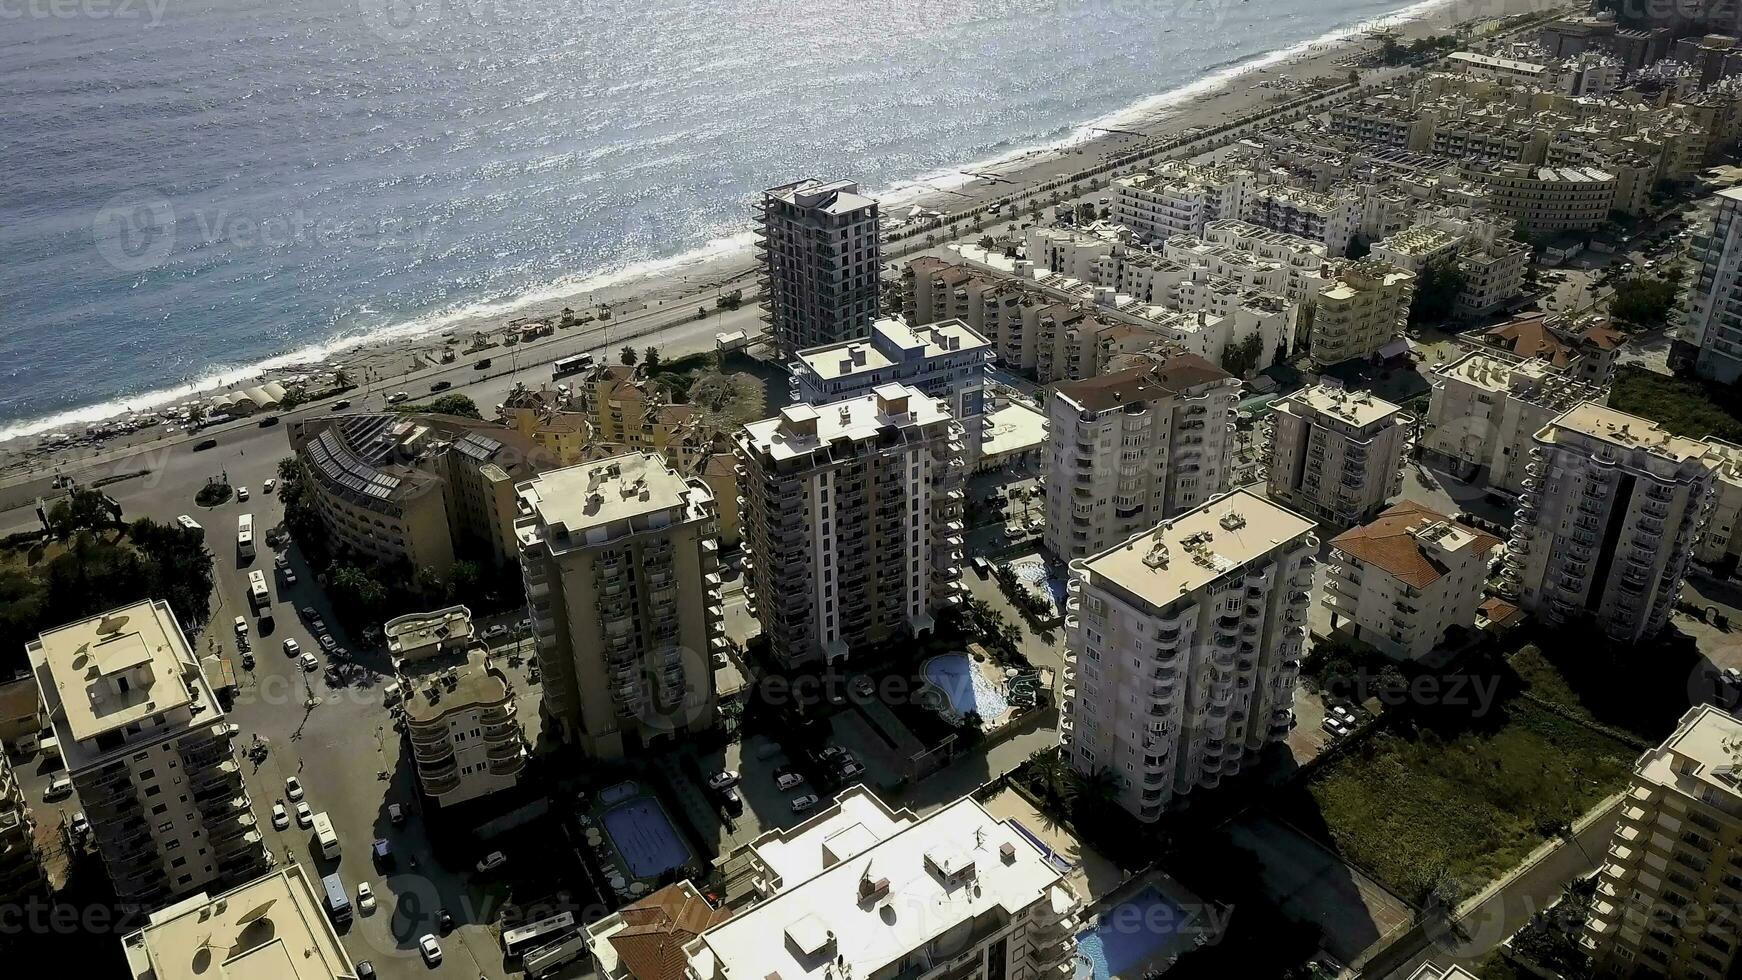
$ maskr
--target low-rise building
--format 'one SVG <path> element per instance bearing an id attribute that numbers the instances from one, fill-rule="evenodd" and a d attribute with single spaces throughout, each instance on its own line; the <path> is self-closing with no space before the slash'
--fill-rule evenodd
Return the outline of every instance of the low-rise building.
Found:
<path id="1" fill-rule="evenodd" d="M 1351 240 L 1359 229 L 1363 203 L 1358 194 L 1339 189 L 1326 192 L 1311 191 L 1283 184 L 1268 184 L 1247 191 L 1238 217 L 1245 222 L 1324 244 L 1327 254 L 1334 257 L 1346 255 Z"/>
<path id="2" fill-rule="evenodd" d="M 1730 573 L 1742 559 L 1742 446 L 1708 436 L 1704 441 L 1710 449 L 1717 480 L 1712 508 L 1695 554 L 1695 560 L 1718 570 L 1720 574 Z"/>
<path id="3" fill-rule="evenodd" d="M 1454 627 L 1472 631 L 1482 601 L 1489 562 L 1501 545 L 1501 540 L 1413 502 L 1405 500 L 1385 510 L 1372 523 L 1346 531 L 1332 540 L 1322 601 L 1330 613 L 1333 631 L 1345 624 L 1352 628 L 1354 637 L 1397 659 L 1420 660 L 1435 649 Z"/>
<path id="4" fill-rule="evenodd" d="M 1612 326 L 1607 318 L 1590 314 L 1579 316 L 1524 314 L 1474 337 L 1478 342 L 1501 349 L 1519 358 L 1541 359 L 1571 380 L 1605 388 L 1610 384 L 1618 358 L 1627 337 Z"/>
<path id="5" fill-rule="evenodd" d="M 931 632 L 936 612 L 960 604 L 966 435 L 943 403 L 905 385 L 889 384 L 864 397 L 822 406 L 792 405 L 775 417 L 746 425 L 737 439 L 743 494 L 746 596 L 777 661 L 790 665 L 842 659 L 856 646 Z"/>
<path id="6" fill-rule="evenodd" d="M 11 751 L 21 751 L 34 748 L 37 736 L 45 724 L 39 691 L 34 678 L 27 669 L 22 669 L 10 681 L 0 682 L 0 745 Z"/>
<path id="7" fill-rule="evenodd" d="M 1178 796 L 1215 788 L 1268 745 L 1285 738 L 1291 725 L 1294 687 L 1303 650 L 1317 544 L 1312 521 L 1280 507 L 1246 488 L 1221 496 L 1096 555 L 1072 562 L 1066 614 L 1067 647 L 1060 711 L 1060 736 L 1065 756 L 1075 770 L 1089 776 L 1108 772 L 1117 779 L 1117 802 L 1139 820 L 1153 823 Z"/>
<path id="8" fill-rule="evenodd" d="M 1269 450 L 1267 492 L 1269 497 L 1330 527 L 1346 528 L 1372 521 L 1383 508 L 1387 499 L 1401 491 L 1402 467 L 1410 446 L 1414 418 L 1393 404 L 1364 391 L 1350 391 L 1319 384 L 1273 402 L 1273 433 Z"/>
<path id="9" fill-rule="evenodd" d="M 1690 911 L 1729 908 L 1738 889 L 1737 860 L 1742 857 L 1742 779 L 1737 746 L 1742 744 L 1742 721 L 1713 705 L 1691 707 L 1666 741 L 1640 756 L 1619 807 L 1619 821 L 1597 878 L 1597 891 L 1580 941 L 1604 975 L 1682 978 L 1712 978 L 1730 976 L 1742 935 L 1732 916 L 1714 913 L 1690 917 Z"/>
<path id="10" fill-rule="evenodd" d="M 1115 179 L 1112 184 L 1112 220 L 1145 237 L 1161 241 L 1175 234 L 1188 234 L 1201 237 L 1207 224 L 1218 219 L 1240 217 L 1254 178 L 1252 172 L 1237 168 L 1166 160 L 1149 172 Z"/>
<path id="11" fill-rule="evenodd" d="M 316 895 L 318 886 L 303 865 L 294 864 L 215 895 L 203 892 L 152 913 L 145 927 L 121 937 L 130 980 L 212 980 L 216 978 L 272 978 L 276 980 L 356 980 L 358 972 Z"/>
<path id="12" fill-rule="evenodd" d="M 1608 219 L 1616 198 L 1617 180 L 1614 174 L 1592 167 L 1550 167 L 1510 162 L 1475 171 L 1473 176 L 1486 186 L 1492 207 L 1519 221 L 1529 234 L 1550 236 L 1562 233 L 1594 230 Z"/>
<path id="13" fill-rule="evenodd" d="M 590 755 L 613 760 L 653 741 L 711 728 L 716 714 L 712 659 L 726 648 L 718 557 L 717 520 L 712 491 L 702 479 L 681 477 L 660 455 L 632 453 L 548 472 L 517 486 L 521 559 L 541 674 L 543 718 L 566 743 L 577 744 Z"/>
<path id="14" fill-rule="evenodd" d="M 221 708 L 182 629 L 165 601 L 142 601 L 42 633 L 26 650 L 62 755 L 116 893 L 122 902 L 149 907 L 220 884 L 247 881 L 271 866 Z"/>
<path id="15" fill-rule="evenodd" d="M 920 817 L 908 810 L 892 810 L 863 786 L 846 789 L 834 803 L 793 828 L 768 832 L 744 849 L 761 901 L 706 929 L 682 948 L 685 980 L 728 980 L 739 977 L 821 980 L 851 977 L 950 977 L 1028 980 L 1066 976 L 1074 963 L 1080 902 L 1028 833 L 1011 822 L 995 819 L 973 797 L 964 797 Z"/>
<path id="16" fill-rule="evenodd" d="M 1351 360 L 1374 357 L 1388 342 L 1404 334 L 1417 276 L 1379 261 L 1370 259 L 1339 264 L 1316 295 L 1305 317 L 1310 357 L 1318 370 Z"/>
<path id="17" fill-rule="evenodd" d="M 1586 401 L 1570 409 L 1536 434 L 1507 558 L 1503 592 L 1551 626 L 1589 619 L 1618 642 L 1633 642 L 1657 633 L 1669 621 L 1715 494 L 1715 461 L 1712 449 L 1703 442 L 1672 435 L 1655 422 Z"/>
<path id="18" fill-rule="evenodd" d="M 970 467 L 977 465 L 985 435 L 984 379 L 993 356 L 989 341 L 959 318 L 911 327 L 898 318 L 881 318 L 873 326 L 869 337 L 799 351 L 790 366 L 792 400 L 818 406 L 863 397 L 882 385 L 899 382 L 943 401 L 965 430 L 966 459 Z"/>
<path id="19" fill-rule="evenodd" d="M 595 970 L 603 980 L 684 980 L 682 951 L 706 930 L 731 918 L 731 910 L 714 907 L 687 879 L 659 889 L 584 927 Z"/>
<path id="20" fill-rule="evenodd" d="M 1607 402 L 1607 390 L 1569 378 L 1545 359 L 1519 357 L 1499 350 L 1472 352 L 1454 362 L 1434 366 L 1430 382 L 1432 389 L 1428 419 L 1421 443 L 1424 454 L 1453 469 L 1462 479 L 1479 480 L 1492 489 L 1511 495 L 1521 494 L 1535 434 L 1555 418 L 1582 401 Z"/>
<path id="21" fill-rule="evenodd" d="M 528 756 L 518 723 L 513 688 L 506 674 L 493 663 L 488 648 L 473 636 L 470 611 L 464 605 L 397 617 L 382 625 L 403 701 L 405 729 L 420 789 L 435 807 L 449 807 L 515 787 Z"/>
<path id="22" fill-rule="evenodd" d="M 1068 560 L 1098 553 L 1169 516 L 1195 507 L 1226 489 L 1232 477 L 1233 420 L 1241 389 L 1239 382 L 1219 367 L 1194 354 L 1173 352 L 1148 355 L 1145 365 L 1055 387 L 1049 395 L 1046 546 L 1057 558 Z"/>

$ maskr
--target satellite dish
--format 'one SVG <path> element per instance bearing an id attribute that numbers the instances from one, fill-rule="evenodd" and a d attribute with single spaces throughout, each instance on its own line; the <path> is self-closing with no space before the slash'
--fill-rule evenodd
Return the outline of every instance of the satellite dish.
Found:
<path id="1" fill-rule="evenodd" d="M 239 925 L 245 925 L 252 922 L 267 913 L 274 904 L 275 899 L 267 899 L 266 901 L 242 915 L 236 920 Z"/>

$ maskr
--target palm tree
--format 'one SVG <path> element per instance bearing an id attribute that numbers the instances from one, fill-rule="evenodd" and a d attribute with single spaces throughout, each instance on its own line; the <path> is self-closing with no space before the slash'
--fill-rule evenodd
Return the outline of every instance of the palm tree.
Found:
<path id="1" fill-rule="evenodd" d="M 1076 785 L 1072 777 L 1074 772 L 1059 749 L 1053 748 L 1040 751 L 1031 757 L 1030 770 L 1047 801 L 1058 804 L 1060 808 L 1069 803 L 1076 789 Z"/>
<path id="2" fill-rule="evenodd" d="M 1079 804 L 1086 804 L 1093 807 L 1111 806 L 1115 803 L 1123 783 L 1122 779 L 1111 767 L 1102 767 L 1088 774 L 1072 769 L 1074 787 L 1073 798 Z"/>

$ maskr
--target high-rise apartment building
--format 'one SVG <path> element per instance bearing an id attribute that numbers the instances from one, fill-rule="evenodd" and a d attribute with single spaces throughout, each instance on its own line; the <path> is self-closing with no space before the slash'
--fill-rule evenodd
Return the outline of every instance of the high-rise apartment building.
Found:
<path id="1" fill-rule="evenodd" d="M 844 658 L 853 647 L 931 630 L 937 610 L 961 603 L 962 519 L 965 433 L 942 403 L 906 385 L 889 384 L 866 396 L 826 405 L 795 404 L 782 410 L 779 416 L 746 425 L 738 437 L 747 595 L 775 657 L 784 665 Z"/>
<path id="2" fill-rule="evenodd" d="M 1387 499 L 1401 491 L 1402 467 L 1409 448 L 1414 419 L 1393 404 L 1364 391 L 1352 391 L 1323 385 L 1304 389 L 1274 403 L 1272 441 L 1269 449 L 1267 494 L 1272 498 L 1331 527 L 1346 528 L 1371 521 L 1383 508 Z"/>
<path id="3" fill-rule="evenodd" d="M 19 908 L 32 896 L 47 896 L 48 885 L 35 837 L 36 823 L 27 806 L 26 798 L 5 753 L 0 750 L 0 908 Z"/>
<path id="4" fill-rule="evenodd" d="M 958 318 L 911 327 L 899 318 L 879 318 L 868 337 L 799 351 L 790 366 L 792 400 L 816 406 L 865 396 L 884 384 L 905 384 L 944 402 L 952 416 L 963 425 L 968 468 L 976 465 L 986 435 L 984 393 L 986 374 L 993 357 L 990 341 Z"/>
<path id="5" fill-rule="evenodd" d="M 516 487 L 521 518 L 515 523 L 543 683 L 542 713 L 565 741 L 578 744 L 592 756 L 615 759 L 658 738 L 711 727 L 716 709 L 711 657 L 725 648 L 715 502 L 709 486 L 699 478 L 682 478 L 661 455 L 631 453 L 545 473 Z"/>
<path id="6" fill-rule="evenodd" d="M 167 602 L 142 601 L 42 633 L 26 650 L 62 754 L 117 896 L 124 903 L 154 907 L 213 885 L 246 881 L 264 872 L 270 863 L 219 703 Z"/>
<path id="7" fill-rule="evenodd" d="M 878 313 L 880 293 L 879 203 L 860 193 L 855 181 L 808 179 L 766 190 L 758 209 L 758 249 L 763 265 L 763 305 L 771 339 L 783 356 L 817 345 L 840 342 L 865 335 Z"/>
<path id="8" fill-rule="evenodd" d="M 1630 642 L 1656 633 L 1668 622 L 1716 492 L 1713 449 L 1701 441 L 1674 436 L 1653 421 L 1588 402 L 1568 410 L 1536 434 L 1508 554 L 1504 582 L 1521 607 L 1552 625 L 1589 617 L 1617 641 Z"/>
<path id="9" fill-rule="evenodd" d="M 1155 821 L 1173 799 L 1198 789 L 1212 789 L 1268 744 L 1287 736 L 1304 641 L 1318 545 L 1313 522 L 1244 489 L 1219 497 L 1097 555 L 1072 562 L 1066 620 L 1067 648 L 1060 717 L 1061 740 L 1071 765 L 1083 774 L 1109 770 L 1119 778 L 1119 803 L 1141 821 Z"/>
<path id="10" fill-rule="evenodd" d="M 1048 451 L 1046 547 L 1063 561 L 1101 552 L 1166 518 L 1195 507 L 1226 488 L 1231 479 L 1235 413 L 1242 385 L 1226 371 L 1195 354 L 1165 351 L 1148 355 L 1148 365 L 1055 386 L 1048 399 Z"/>
<path id="11" fill-rule="evenodd" d="M 1604 975 L 1713 980 L 1732 975 L 1742 931 L 1729 911 L 1742 902 L 1742 721 L 1709 704 L 1689 709 L 1667 740 L 1640 756 L 1620 807 L 1620 818 L 1598 878 L 1597 891 L 1581 942 Z"/>
<path id="12" fill-rule="evenodd" d="M 1368 259 L 1327 267 L 1327 282 L 1322 285 L 1303 319 L 1308 332 L 1308 349 L 1314 366 L 1320 369 L 1354 359 L 1366 359 L 1378 354 L 1387 343 L 1403 335 L 1416 285 L 1416 276 L 1376 260 Z"/>
<path id="13" fill-rule="evenodd" d="M 1243 169 L 1178 161 L 1164 161 L 1148 172 L 1115 179 L 1112 183 L 1111 219 L 1144 237 L 1162 240 L 1178 233 L 1202 237 L 1207 223 L 1224 218 L 1239 218 L 1254 179 L 1252 172 Z"/>
<path id="14" fill-rule="evenodd" d="M 1742 188 L 1728 188 L 1715 195 L 1709 224 L 1699 229 L 1690 241 L 1689 258 L 1694 267 L 1687 295 L 1687 305 L 1679 327 L 1679 347 L 1692 353 L 1682 355 L 1692 360 L 1697 372 L 1704 377 L 1731 384 L 1742 377 L 1742 223 L 1735 219 L 1742 214 Z"/>

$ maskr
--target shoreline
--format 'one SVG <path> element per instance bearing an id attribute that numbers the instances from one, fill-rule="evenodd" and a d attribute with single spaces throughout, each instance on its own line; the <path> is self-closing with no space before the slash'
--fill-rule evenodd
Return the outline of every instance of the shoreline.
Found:
<path id="1" fill-rule="evenodd" d="M 1039 200 L 1048 190 L 1093 189 L 1139 158 L 1149 162 L 1174 152 L 1170 140 L 1271 111 L 1266 105 L 1346 87 L 1347 62 L 1364 51 L 1381 28 L 1404 41 L 1440 33 L 1466 25 L 1559 8 L 1562 0 L 1491 0 L 1472 12 L 1459 0 L 1423 0 L 1392 13 L 1260 55 L 1174 89 L 1148 97 L 1075 126 L 1067 136 L 916 178 L 876 194 L 887 215 L 917 207 L 943 213 L 941 218 L 907 232 L 885 249 L 886 261 L 918 249 L 927 229 L 939 240 L 974 232 L 960 224 L 984 225 L 1019 219 L 1014 209 L 1002 219 L 985 213 L 998 200 Z M 429 355 L 446 347 L 461 347 L 472 335 L 501 335 L 512 321 L 556 317 L 566 306 L 583 315 L 609 305 L 619 314 L 693 303 L 709 306 L 716 294 L 751 285 L 756 270 L 749 229 L 687 253 L 557 283 L 517 298 L 416 318 L 366 335 L 325 341 L 167 389 L 124 397 L 0 427 L 0 472 L 52 464 L 53 449 L 43 445 L 50 436 L 140 414 L 155 413 L 266 381 L 335 370 L 383 381 L 431 366 Z"/>

